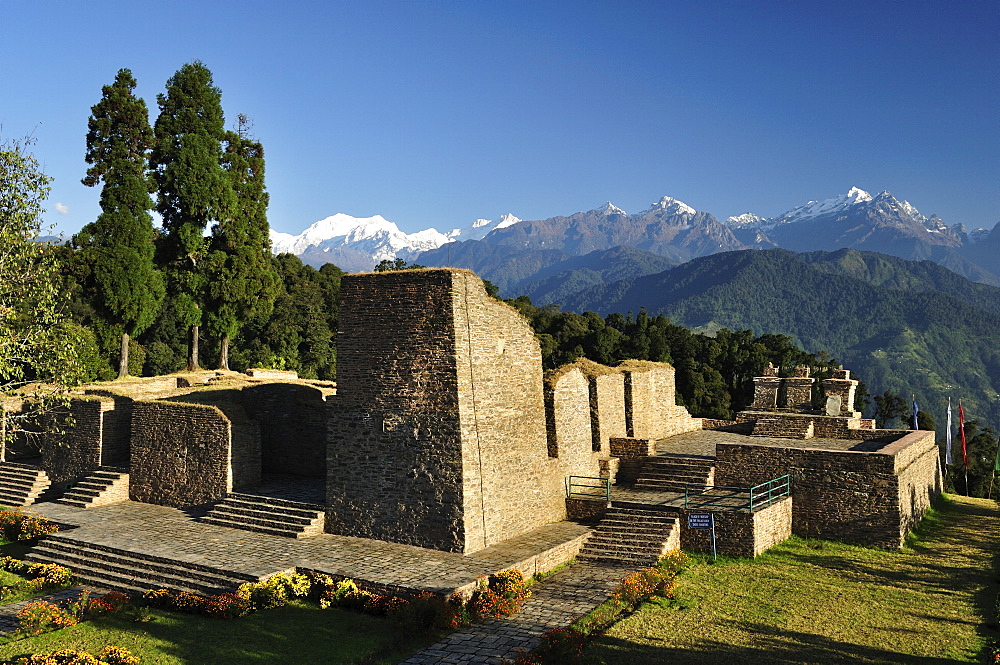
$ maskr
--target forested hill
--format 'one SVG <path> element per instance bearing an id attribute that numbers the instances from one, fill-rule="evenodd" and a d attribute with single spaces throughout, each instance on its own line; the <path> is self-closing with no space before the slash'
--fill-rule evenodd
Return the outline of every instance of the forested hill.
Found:
<path id="1" fill-rule="evenodd" d="M 910 262 L 879 254 L 848 250 L 799 254 L 784 250 L 730 252 L 702 257 L 662 273 L 620 281 L 578 292 L 561 303 L 566 309 L 579 312 L 639 312 L 643 307 L 650 314 L 663 314 L 682 325 L 709 331 L 724 327 L 790 335 L 809 352 L 828 351 L 865 380 L 872 394 L 888 390 L 907 396 L 914 393 L 922 409 L 929 411 L 939 423 L 944 421 L 947 396 L 964 400 L 969 416 L 996 423 L 1000 415 L 1000 288 L 973 283 L 928 262 Z"/>

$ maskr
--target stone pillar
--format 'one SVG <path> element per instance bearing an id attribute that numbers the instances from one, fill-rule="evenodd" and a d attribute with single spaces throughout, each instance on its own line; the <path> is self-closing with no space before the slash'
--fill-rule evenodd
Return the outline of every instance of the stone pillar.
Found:
<path id="1" fill-rule="evenodd" d="M 782 380 L 777 375 L 778 369 L 770 363 L 763 370 L 764 376 L 754 377 L 754 399 L 749 410 L 764 411 L 775 411 L 777 408 L 777 397 Z"/>
<path id="2" fill-rule="evenodd" d="M 854 402 L 856 391 L 859 381 L 850 379 L 850 371 L 842 368 L 833 371 L 833 378 L 821 380 L 822 389 L 825 396 L 839 396 L 841 399 L 841 406 L 840 415 L 854 417 L 858 416 L 854 410 Z"/>
<path id="3" fill-rule="evenodd" d="M 786 391 L 786 407 L 791 410 L 800 411 L 806 411 L 811 410 L 812 387 L 815 382 L 814 378 L 809 377 L 809 368 L 804 366 L 797 366 L 793 371 L 793 376 L 784 379 L 784 383 Z"/>

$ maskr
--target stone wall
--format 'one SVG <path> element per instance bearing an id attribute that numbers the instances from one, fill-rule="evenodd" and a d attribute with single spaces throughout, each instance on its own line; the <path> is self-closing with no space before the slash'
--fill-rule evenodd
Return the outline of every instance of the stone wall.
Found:
<path id="1" fill-rule="evenodd" d="M 258 467 L 269 473 L 286 474 L 310 477 L 326 477 L 327 415 L 327 405 L 322 391 L 315 387 L 299 383 L 267 383 L 242 389 L 242 403 L 248 415 L 258 422 L 260 430 L 261 449 Z"/>
<path id="2" fill-rule="evenodd" d="M 590 400 L 592 435 L 595 449 L 599 449 L 605 455 L 610 455 L 610 438 L 627 436 L 625 413 L 624 374 L 617 372 L 613 373 L 597 374 L 590 378 Z"/>
<path id="3" fill-rule="evenodd" d="M 787 497 L 752 513 L 748 510 L 714 511 L 717 554 L 731 556 L 754 557 L 789 538 L 792 534 L 793 498 Z M 680 537 L 682 549 L 694 552 L 711 553 L 711 531 L 688 528 L 688 513 L 703 513 L 709 511 L 679 509 L 681 530 Z"/>
<path id="4" fill-rule="evenodd" d="M 487 296 L 479 278 L 462 270 L 421 270 L 345 276 L 342 283 L 338 346 L 338 393 L 330 402 L 327 529 L 340 533 L 452 551 L 472 552 L 566 516 L 558 462 L 548 456 L 543 399 L 540 350 L 528 324 L 515 310 Z"/>
<path id="5" fill-rule="evenodd" d="M 941 479 L 937 461 L 937 451 L 932 432 L 915 432 L 874 452 L 767 446 L 750 444 L 720 443 L 715 447 L 717 456 L 715 481 L 717 485 L 752 486 L 786 474 L 791 475 L 792 493 L 795 498 L 792 529 L 797 536 L 825 538 L 885 547 L 899 547 L 905 534 L 923 513 L 931 498 L 941 492 Z"/>
<path id="6" fill-rule="evenodd" d="M 594 451 L 594 438 L 592 427 L 590 381 L 580 368 L 571 365 L 549 373 L 546 377 L 545 390 L 546 424 L 549 456 L 558 458 L 560 471 L 563 476 L 575 475 L 597 477 L 601 472 L 601 451 Z"/>
<path id="7" fill-rule="evenodd" d="M 625 414 L 627 437 L 657 439 L 702 429 L 702 419 L 692 418 L 685 408 L 676 405 L 675 380 L 675 370 L 670 364 L 630 360 L 622 363 L 619 367 L 624 374 Z"/>
<path id="8" fill-rule="evenodd" d="M 548 458 L 542 380 L 541 350 L 530 325 L 516 310 L 488 296 L 479 277 L 464 271 L 451 271 L 452 309 L 455 323 L 458 401 L 462 425 L 464 505 L 466 520 L 466 553 L 515 537 L 547 523 L 565 519 L 564 478 L 559 461 Z"/>
<path id="9" fill-rule="evenodd" d="M 105 412 L 114 408 L 114 401 L 93 397 L 72 399 L 67 410 L 74 424 L 65 428 L 65 433 L 47 433 L 41 436 L 41 466 L 46 472 L 55 487 L 61 487 L 81 478 L 101 465 L 102 432 Z M 57 418 L 61 417 L 63 413 L 58 413 Z"/>
<path id="10" fill-rule="evenodd" d="M 133 404 L 132 459 L 130 474 L 130 498 L 135 501 L 177 507 L 200 505 L 220 500 L 233 488 L 230 465 L 231 449 L 231 423 L 218 408 L 202 405 L 155 401 L 137 401 Z"/>

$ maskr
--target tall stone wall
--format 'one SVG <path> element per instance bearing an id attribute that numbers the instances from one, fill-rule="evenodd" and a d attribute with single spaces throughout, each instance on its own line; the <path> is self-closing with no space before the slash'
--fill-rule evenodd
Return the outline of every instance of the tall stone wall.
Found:
<path id="1" fill-rule="evenodd" d="M 590 380 L 590 401 L 592 433 L 595 447 L 605 456 L 610 455 L 610 439 L 627 436 L 625 411 L 624 374 L 616 372 L 592 376 Z"/>
<path id="2" fill-rule="evenodd" d="M 218 408 L 202 405 L 155 401 L 136 401 L 133 405 L 130 482 L 130 498 L 135 501 L 177 507 L 200 505 L 220 500 L 232 489 L 231 458 L 231 428 L 229 420 Z"/>
<path id="3" fill-rule="evenodd" d="M 701 429 L 702 423 L 701 419 L 692 418 L 685 408 L 676 405 L 675 370 L 670 364 L 631 360 L 621 364 L 620 368 L 624 375 L 627 437 L 657 439 Z"/>
<path id="4" fill-rule="evenodd" d="M 596 477 L 601 473 L 600 459 L 608 456 L 594 450 L 594 436 L 592 430 L 591 391 L 591 381 L 579 367 L 571 365 L 548 375 L 545 382 L 546 420 L 549 457 L 558 457 L 560 473 L 564 476 L 574 475 Z"/>
<path id="5" fill-rule="evenodd" d="M 791 475 L 794 502 L 792 526 L 793 533 L 807 537 L 819 537 L 885 547 L 899 547 L 904 536 L 923 513 L 931 498 L 941 492 L 941 479 L 932 432 L 915 432 L 875 452 L 783 447 L 748 444 L 720 443 L 716 446 L 716 485 L 753 486 L 785 474 Z"/>
<path id="6" fill-rule="evenodd" d="M 342 283 L 338 346 L 338 392 L 330 407 L 328 470 L 328 528 L 335 532 L 452 551 L 472 552 L 564 517 L 565 511 L 557 462 L 548 456 L 539 347 L 527 322 L 513 309 L 487 296 L 480 279 L 465 271 L 429 270 L 346 275 Z"/>
<path id="7" fill-rule="evenodd" d="M 549 458 L 547 450 L 540 347 L 528 322 L 514 309 L 488 296 L 481 279 L 469 272 L 451 270 L 452 311 L 455 324 L 458 403 L 461 417 L 463 460 L 464 509 L 466 518 L 466 553 L 510 539 L 547 523 L 566 519 L 562 476 L 557 462 Z"/>
<path id="8" fill-rule="evenodd" d="M 343 276 L 338 338 L 337 395 L 330 399 L 326 528 L 334 532 L 452 551 L 464 551 L 466 546 L 462 488 L 463 468 L 451 274 L 444 271 L 413 271 Z"/>
<path id="9" fill-rule="evenodd" d="M 266 473 L 286 474 L 309 477 L 326 477 L 327 417 L 327 406 L 322 391 L 312 386 L 296 383 L 267 383 L 242 389 L 242 403 L 248 415 L 259 424 L 261 445 L 259 465 Z"/>

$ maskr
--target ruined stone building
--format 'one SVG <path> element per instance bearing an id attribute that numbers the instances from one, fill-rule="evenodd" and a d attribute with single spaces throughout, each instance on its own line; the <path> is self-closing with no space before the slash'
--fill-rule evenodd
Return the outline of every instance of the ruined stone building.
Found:
<path id="1" fill-rule="evenodd" d="M 286 378 L 243 377 L 208 373 L 104 384 L 87 388 L 70 405 L 75 424 L 66 434 L 49 436 L 38 457 L 15 445 L 3 450 L 0 478 L 1 501 L 21 504 L 54 499 L 85 509 L 125 500 L 202 511 L 203 522 L 296 537 L 333 533 L 471 555 L 569 517 L 599 520 L 581 556 L 642 562 L 672 546 L 705 547 L 704 534 L 687 528 L 682 519 L 688 512 L 711 511 L 732 552 L 753 555 L 793 533 L 896 547 L 942 487 L 933 432 L 877 430 L 852 409 L 856 383 L 845 370 L 819 385 L 827 406 L 819 414 L 811 408 L 815 382 L 804 368 L 785 378 L 769 367 L 757 378 L 754 404 L 731 423 L 692 418 L 676 401 L 673 368 L 666 364 L 630 360 L 614 368 L 583 360 L 544 374 L 539 346 L 528 323 L 512 308 L 488 296 L 479 277 L 463 270 L 435 269 L 345 275 L 341 286 L 337 385 Z M 643 547 L 610 527 L 613 515 L 650 526 Z M 786 490 L 754 505 L 751 488 L 787 475 Z M 589 479 L 606 493 L 586 496 L 574 491 L 573 478 Z"/>

